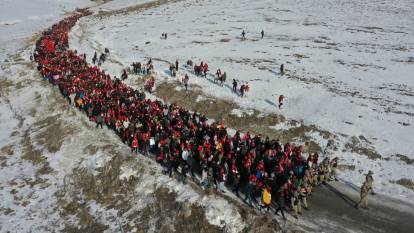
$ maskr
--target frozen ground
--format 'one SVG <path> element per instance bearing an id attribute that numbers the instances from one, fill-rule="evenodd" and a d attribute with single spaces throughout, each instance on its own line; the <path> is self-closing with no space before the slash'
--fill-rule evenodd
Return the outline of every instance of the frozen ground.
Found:
<path id="1" fill-rule="evenodd" d="M 353 167 L 340 174 L 341 178 L 359 186 L 363 180 L 361 175 L 372 169 L 375 174 L 375 186 L 378 192 L 410 201 L 414 200 L 414 191 L 395 183 L 402 178 L 413 180 L 414 176 L 412 172 L 414 119 L 414 83 L 410 74 L 414 72 L 414 0 L 388 1 L 370 0 L 366 1 L 310 0 L 295 1 L 287 0 L 271 1 L 223 0 L 192 1 L 188 0 L 165 5 L 139 12 L 102 17 L 86 17 L 76 26 L 71 34 L 71 44 L 80 51 L 92 56 L 94 50 L 102 51 L 106 47 L 111 50 L 110 62 L 102 67 L 117 76 L 134 61 L 144 61 L 151 56 L 155 61 L 156 76 L 161 80 L 168 75 L 168 62 L 173 62 L 177 59 L 183 64 L 188 58 L 197 63 L 207 61 L 212 72 L 219 68 L 227 72 L 228 80 L 224 88 L 211 83 L 212 75 L 208 79 L 196 78 L 189 69 L 181 67 L 178 74 L 190 73 L 190 84 L 196 84 L 202 87 L 202 91 L 208 95 L 238 103 L 242 109 L 234 112 L 257 110 L 266 113 L 276 112 L 305 125 L 314 125 L 333 134 L 337 148 L 328 155 L 339 156 L 341 163 Z M 250 91 L 245 98 L 237 97 L 231 90 L 231 78 L 250 83 Z M 277 107 L 277 97 L 281 94 L 287 96 L 285 107 L 281 112 Z M 317 132 L 312 137 L 323 147 L 327 143 Z M 280 75 L 278 69 L 283 62 L 287 70 L 287 75 Z M 240 34 L 243 29 L 247 31 L 247 40 L 242 40 Z M 168 32 L 168 39 L 163 41 L 160 37 L 163 32 Z M 259 37 L 262 28 L 265 32 L 264 40 Z M 367 153 L 354 147 L 367 149 Z"/>

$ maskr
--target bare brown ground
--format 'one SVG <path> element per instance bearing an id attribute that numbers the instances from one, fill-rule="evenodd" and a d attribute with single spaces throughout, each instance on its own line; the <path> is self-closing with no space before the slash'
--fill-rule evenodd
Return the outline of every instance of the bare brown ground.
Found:
<path id="1" fill-rule="evenodd" d="M 53 172 L 48 163 L 46 157 L 44 157 L 39 149 L 36 149 L 31 138 L 29 134 L 30 129 L 25 132 L 22 141 L 22 148 L 23 146 L 21 158 L 34 164 L 39 166 L 36 171 L 35 176 L 29 179 L 25 179 L 26 184 L 31 187 L 39 185 L 43 189 L 51 185 L 44 179 L 40 177 L 43 175 L 48 174 Z"/>
<path id="2" fill-rule="evenodd" d="M 360 154 L 366 155 L 369 159 L 375 160 L 378 159 L 382 159 L 382 156 L 378 153 L 377 153 L 373 147 L 369 145 L 369 142 L 362 136 L 358 137 L 352 136 L 349 143 L 345 144 L 345 148 L 350 151 L 355 153 Z"/>
<path id="3" fill-rule="evenodd" d="M 343 170 L 351 170 L 351 171 L 355 170 L 355 165 L 349 165 L 339 164 L 338 167 L 338 169 Z"/>
<path id="4" fill-rule="evenodd" d="M 0 155 L 2 156 L 13 155 L 14 153 L 13 147 L 12 145 L 8 145 L 3 147 L 0 149 Z"/>
<path id="5" fill-rule="evenodd" d="M 1 97 L 8 94 L 9 93 L 9 89 L 13 86 L 13 82 L 7 79 L 0 79 L 0 97 Z"/>
<path id="6" fill-rule="evenodd" d="M 394 155 L 399 158 L 399 159 L 409 165 L 414 164 L 414 159 L 410 159 L 408 156 L 400 154 L 399 154 Z"/>
<path id="7" fill-rule="evenodd" d="M 64 125 L 64 123 L 59 119 L 63 116 L 59 114 L 57 115 L 47 117 L 42 120 L 38 122 L 34 125 L 40 129 L 44 129 L 42 131 L 36 138 L 39 144 L 43 145 L 52 153 L 58 152 L 67 136 L 69 136 L 73 134 L 75 130 L 74 128 L 68 125 Z"/>
<path id="8" fill-rule="evenodd" d="M 0 149 L 0 167 L 5 167 L 7 166 L 7 162 L 6 161 L 8 156 L 10 156 L 14 154 L 13 146 L 12 145 L 8 145 L 3 147 Z"/>
<path id="9" fill-rule="evenodd" d="M 142 227 L 138 232 L 147 232 L 151 227 L 151 225 L 155 225 L 155 229 L 158 229 L 158 232 L 168 233 L 169 232 L 185 232 L 216 233 L 220 233 L 224 231 L 216 226 L 209 224 L 205 217 L 205 213 L 202 207 L 192 204 L 188 204 L 176 201 L 176 193 L 172 192 L 168 189 L 164 188 L 155 189 L 154 198 L 157 201 L 150 204 L 143 209 L 134 213 L 130 216 L 129 220 Z M 153 216 L 157 216 L 155 220 Z"/>
<path id="10" fill-rule="evenodd" d="M 35 148 L 32 142 L 32 140 L 30 136 L 29 137 L 29 132 L 27 131 L 24 136 L 22 141 L 23 149 L 22 159 L 24 159 L 30 161 L 34 164 L 38 164 L 45 163 L 46 160 L 44 156 L 43 157 L 41 151 Z"/>
<path id="11" fill-rule="evenodd" d="M 413 180 L 405 178 L 402 178 L 398 180 L 393 182 L 405 187 L 414 191 L 414 184 Z"/>
<path id="12" fill-rule="evenodd" d="M 130 163 L 134 162 L 132 157 L 128 156 L 118 151 L 115 146 L 103 146 L 92 150 L 102 150 L 114 155 L 111 161 L 98 170 L 99 174 L 95 176 L 85 169 L 77 169 L 71 177 L 75 187 L 72 200 L 68 202 L 64 192 L 58 193 L 59 203 L 63 210 L 60 215 L 65 218 L 71 215 L 76 215 L 80 220 L 77 226 L 71 225 L 66 225 L 65 232 L 75 232 L 78 227 L 86 232 L 101 232 L 107 228 L 106 223 L 101 223 L 89 214 L 89 208 L 85 205 L 79 204 L 85 201 L 92 200 L 119 211 L 119 215 L 127 218 L 128 222 L 122 225 L 123 232 L 147 232 L 154 226 L 157 231 L 166 233 L 173 232 L 193 232 L 214 233 L 223 232 L 223 229 L 210 224 L 206 219 L 204 209 L 197 205 L 176 201 L 176 193 L 173 192 L 166 188 L 160 188 L 154 189 L 148 205 L 140 210 L 135 210 L 134 205 L 134 194 L 137 182 L 140 178 L 140 174 L 148 171 L 141 167 L 138 176 L 133 176 L 128 179 L 120 180 L 120 167 L 125 163 Z M 78 198 L 81 191 L 83 193 L 84 201 Z"/>
<path id="13" fill-rule="evenodd" d="M 97 220 L 91 215 L 87 206 L 81 204 L 80 200 L 75 198 L 68 202 L 65 200 L 61 199 L 61 202 L 59 204 L 61 207 L 61 215 L 69 216 L 70 215 L 74 215 L 80 220 L 78 224 L 74 225 L 66 224 L 62 232 L 71 233 L 85 232 L 96 233 L 100 233 L 105 231 L 108 227 L 101 223 Z"/>

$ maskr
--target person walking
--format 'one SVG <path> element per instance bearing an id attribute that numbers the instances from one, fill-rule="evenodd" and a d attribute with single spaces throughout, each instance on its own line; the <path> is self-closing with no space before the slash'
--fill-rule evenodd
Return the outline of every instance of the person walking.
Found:
<path id="1" fill-rule="evenodd" d="M 365 181 L 369 187 L 371 191 L 371 194 L 375 195 L 374 191 L 373 190 L 373 180 L 374 182 L 373 177 L 373 172 L 370 170 L 366 175 L 366 179 Z"/>
<path id="2" fill-rule="evenodd" d="M 301 203 L 299 191 L 296 189 L 295 189 L 291 198 L 291 207 L 294 213 L 294 217 L 297 219 L 298 218 L 298 214 L 302 214 L 301 209 Z"/>
<path id="3" fill-rule="evenodd" d="M 244 29 L 241 34 L 242 35 L 242 39 L 246 39 L 246 33 Z"/>
<path id="4" fill-rule="evenodd" d="M 279 109 L 281 109 L 283 105 L 283 102 L 285 98 L 284 95 L 280 95 L 278 100 L 279 104 Z"/>
<path id="5" fill-rule="evenodd" d="M 132 141 L 131 145 L 132 153 L 134 153 L 134 151 L 137 155 L 138 151 L 138 137 L 136 132 L 135 134 L 134 132 Z"/>
<path id="6" fill-rule="evenodd" d="M 356 207 L 357 208 L 361 207 L 365 209 L 368 209 L 368 195 L 371 190 L 371 189 L 370 185 L 366 182 L 365 181 L 361 187 L 360 196 L 360 200 Z"/>
<path id="7" fill-rule="evenodd" d="M 285 185 L 280 186 L 280 187 L 277 193 L 276 204 L 277 202 L 278 207 L 275 212 L 276 215 L 278 215 L 279 211 L 280 211 L 284 220 L 286 220 L 285 213 L 284 215 L 285 205 L 285 190 L 287 187 L 287 183 L 283 184 Z"/>
<path id="8" fill-rule="evenodd" d="M 270 208 L 272 198 L 271 195 L 271 190 L 270 186 L 266 186 L 263 190 L 262 195 L 262 204 L 264 204 L 260 207 L 263 209 L 266 209 L 266 212 L 268 212 Z"/>
<path id="9" fill-rule="evenodd" d="M 186 184 L 186 180 L 188 171 L 189 169 L 188 165 L 186 161 L 188 157 L 188 151 L 183 151 L 182 154 L 183 159 L 181 160 L 180 164 L 181 168 L 181 172 L 179 177 L 182 183 L 185 184 Z"/>
<path id="10" fill-rule="evenodd" d="M 243 97 L 244 96 L 245 86 L 243 83 L 240 87 L 240 96 Z"/>
<path id="11" fill-rule="evenodd" d="M 186 73 L 182 80 L 184 84 L 186 92 L 188 89 L 188 87 L 189 77 Z"/>
<path id="12" fill-rule="evenodd" d="M 261 33 L 261 37 L 263 40 L 264 36 L 264 30 L 262 30 Z"/>
<path id="13" fill-rule="evenodd" d="M 244 201 L 245 202 L 247 202 L 251 207 L 252 205 L 252 201 L 255 202 L 255 198 L 254 196 L 256 184 L 257 179 L 255 175 L 251 174 L 249 178 L 249 182 L 247 183 L 245 196 Z"/>
<path id="14" fill-rule="evenodd" d="M 232 83 L 233 85 L 233 92 L 237 94 L 237 85 L 238 85 L 236 80 L 234 78 Z"/>
<path id="15" fill-rule="evenodd" d="M 366 175 L 365 180 L 362 186 L 361 187 L 360 196 L 360 200 L 356 207 L 358 208 L 361 207 L 365 209 L 368 209 L 368 197 L 369 193 L 375 195 L 374 191 L 373 190 L 373 172 L 370 170 Z"/>
<path id="16" fill-rule="evenodd" d="M 95 64 L 97 60 L 97 53 L 96 50 L 92 59 L 93 64 L 95 65 Z"/>
<path id="17" fill-rule="evenodd" d="M 97 129 L 99 125 L 101 129 L 103 128 L 103 124 L 104 120 L 103 115 L 102 113 L 98 115 L 96 119 L 96 127 Z"/>
<path id="18" fill-rule="evenodd" d="M 330 169 L 329 179 L 332 180 L 338 181 L 337 177 L 336 176 L 337 172 L 338 160 L 340 158 L 336 157 L 335 158 L 331 160 L 330 165 L 331 171 Z"/>

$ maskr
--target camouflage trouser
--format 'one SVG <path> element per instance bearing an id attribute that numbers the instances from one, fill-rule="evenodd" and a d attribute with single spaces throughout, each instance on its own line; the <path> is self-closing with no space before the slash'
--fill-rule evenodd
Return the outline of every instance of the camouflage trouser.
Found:
<path id="1" fill-rule="evenodd" d="M 318 175 L 314 175 L 313 177 L 313 181 L 312 182 L 314 186 L 315 186 L 319 184 L 318 181 Z"/>
<path id="2" fill-rule="evenodd" d="M 333 167 L 331 169 L 330 175 L 330 179 L 334 180 L 336 177 L 336 169 L 337 168 Z"/>
<path id="3" fill-rule="evenodd" d="M 311 182 L 307 182 L 307 183 L 303 185 L 303 188 L 305 188 L 308 194 L 311 194 L 312 190 L 312 183 Z"/>
<path id="4" fill-rule="evenodd" d="M 308 209 L 307 198 L 306 196 L 303 196 L 301 200 L 302 203 L 305 208 Z"/>
<path id="5" fill-rule="evenodd" d="M 358 205 L 364 208 L 367 208 L 368 206 L 368 193 L 361 193 L 360 198 L 361 198 L 359 203 Z"/>
<path id="6" fill-rule="evenodd" d="M 325 176 L 327 175 L 323 174 L 319 174 L 318 177 L 318 184 L 320 184 L 324 182 L 325 180 Z"/>
<path id="7" fill-rule="evenodd" d="M 301 202 L 299 201 L 298 200 L 297 204 L 292 204 L 292 209 L 294 213 L 294 216 L 297 217 L 298 217 L 298 213 L 301 213 L 302 212 L 301 207 Z"/>
<path id="8" fill-rule="evenodd" d="M 324 179 L 326 181 L 324 182 L 329 181 L 329 172 L 325 173 Z"/>

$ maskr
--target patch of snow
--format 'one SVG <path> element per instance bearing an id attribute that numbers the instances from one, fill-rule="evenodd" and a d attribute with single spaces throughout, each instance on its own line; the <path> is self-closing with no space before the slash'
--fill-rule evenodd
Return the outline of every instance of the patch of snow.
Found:
<path id="1" fill-rule="evenodd" d="M 122 166 L 121 169 L 121 173 L 119 177 L 120 180 L 128 179 L 132 176 L 136 176 L 138 172 L 137 170 L 131 167 L 127 166 Z"/>
<path id="2" fill-rule="evenodd" d="M 281 123 L 280 123 L 274 126 L 272 126 L 268 127 L 276 130 L 287 130 L 293 127 L 296 127 L 291 125 L 286 121 Z"/>
<path id="3" fill-rule="evenodd" d="M 93 155 L 86 157 L 83 159 L 79 166 L 81 168 L 86 168 L 92 171 L 95 176 L 99 173 L 96 169 L 99 168 L 103 167 L 108 162 L 111 160 L 111 156 L 108 155 L 100 151 L 97 151 L 97 153 Z"/>
<path id="4" fill-rule="evenodd" d="M 231 112 L 231 114 L 236 116 L 239 117 L 243 117 L 243 113 L 244 113 L 242 110 L 238 109 L 233 109 Z"/>
<path id="5" fill-rule="evenodd" d="M 231 114 L 239 117 L 243 117 L 243 115 L 247 115 L 250 116 L 254 114 L 254 111 L 250 109 L 246 110 L 234 109 L 231 112 Z"/>
<path id="6" fill-rule="evenodd" d="M 201 95 L 198 95 L 195 101 L 198 102 L 202 101 L 207 100 L 207 98 Z"/>

